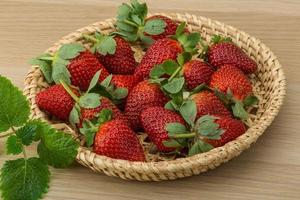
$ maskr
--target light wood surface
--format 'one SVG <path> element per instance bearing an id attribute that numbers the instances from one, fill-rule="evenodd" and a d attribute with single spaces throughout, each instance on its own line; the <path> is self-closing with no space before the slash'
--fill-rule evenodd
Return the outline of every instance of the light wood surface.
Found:
<path id="1" fill-rule="evenodd" d="M 212 1 L 202 0 L 154 0 L 148 1 L 151 12 L 185 12 L 210 17 L 234 26 L 260 39 L 273 50 L 284 67 L 288 83 L 287 97 L 279 115 L 258 142 L 240 156 L 214 170 L 201 175 L 174 181 L 154 183 L 144 183 L 133 181 L 127 181 L 98 174 L 77 164 L 67 170 L 52 169 L 52 176 L 50 190 L 44 199 L 55 200 L 67 200 L 71 199 L 82 200 L 107 199 L 117 200 L 134 199 L 185 199 L 189 200 L 210 199 L 300 199 L 300 111 L 300 57 L 300 0 L 255 0 L 251 1 L 229 0 L 216 0 Z M 0 0 L 0 74 L 9 77 L 18 87 L 23 88 L 23 80 L 29 68 L 27 61 L 42 52 L 63 36 L 86 25 L 115 15 L 117 7 L 123 1 L 97 0 Z M 4 148 L 4 140 L 0 140 L 0 166 L 10 157 L 5 155 Z M 29 152 L 34 155 L 35 149 L 31 148 Z"/>

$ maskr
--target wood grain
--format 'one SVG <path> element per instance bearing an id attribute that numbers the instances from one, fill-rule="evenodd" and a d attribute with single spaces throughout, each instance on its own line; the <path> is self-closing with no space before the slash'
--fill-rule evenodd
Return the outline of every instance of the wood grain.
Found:
<path id="1" fill-rule="evenodd" d="M 300 108 L 299 102 L 300 94 L 300 63 L 299 59 L 300 51 L 300 2 L 296 0 L 283 0 L 279 1 L 263 0 L 245 1 L 233 0 L 229 1 L 223 0 L 208 1 L 200 0 L 170 0 L 166 1 L 148 0 L 151 12 L 188 12 L 193 14 L 207 16 L 237 27 L 260 39 L 272 49 L 284 67 L 288 82 L 287 97 L 279 115 L 258 142 L 240 156 L 217 169 L 201 175 L 174 181 L 154 183 L 142 183 L 134 181 L 127 181 L 98 174 L 76 164 L 71 169 L 52 169 L 52 177 L 50 190 L 45 199 L 53 200 L 114 199 L 118 200 L 133 199 L 190 199 L 279 199 L 300 199 L 300 171 L 300 136 L 299 132 Z M 117 7 L 123 1 L 95 0 L 0 0 L 0 74 L 7 76 L 17 85 L 21 88 L 29 66 L 27 61 L 47 48 L 64 35 L 88 24 L 114 16 Z M 4 148 L 4 141 L 0 139 L 0 166 L 10 157 L 5 155 Z M 31 155 L 35 155 L 33 146 L 29 151 Z"/>

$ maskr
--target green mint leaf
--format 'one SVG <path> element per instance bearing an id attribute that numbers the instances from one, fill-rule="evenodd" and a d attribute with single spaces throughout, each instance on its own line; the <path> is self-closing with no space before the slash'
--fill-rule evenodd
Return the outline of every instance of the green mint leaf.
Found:
<path id="1" fill-rule="evenodd" d="M 17 137 L 21 140 L 22 144 L 28 146 L 31 144 L 38 133 L 37 132 L 39 127 L 36 124 L 32 123 L 26 123 L 25 125 L 16 131 L 16 133 Z"/>
<path id="2" fill-rule="evenodd" d="M 6 143 L 6 148 L 7 154 L 10 154 L 17 155 L 21 153 L 22 153 L 23 149 L 22 141 L 16 136 L 14 135 L 12 135 L 8 137 Z"/>
<path id="3" fill-rule="evenodd" d="M 158 19 L 150 19 L 149 21 L 148 19 L 145 25 L 144 30 L 147 34 L 152 35 L 156 35 L 160 34 L 164 32 L 166 26 L 166 22 L 162 21 L 164 20 Z"/>
<path id="4" fill-rule="evenodd" d="M 96 44 L 96 48 L 99 54 L 100 53 L 101 55 L 114 54 L 116 50 L 116 42 L 112 36 L 103 36 L 99 43 Z"/>
<path id="5" fill-rule="evenodd" d="M 77 154 L 77 150 L 79 146 L 78 142 L 77 142 L 73 139 L 71 135 L 58 131 L 54 129 L 49 126 L 45 125 L 44 128 L 43 132 L 41 136 L 41 140 L 39 144 L 38 145 L 37 151 L 39 155 L 40 159 L 52 166 L 58 168 L 63 168 L 68 166 L 73 163 L 75 159 Z"/>
<path id="6" fill-rule="evenodd" d="M 76 124 L 79 124 L 80 120 L 80 108 L 78 104 L 76 104 L 71 111 L 69 116 L 69 120 L 72 126 L 75 127 L 76 127 Z"/>
<path id="7" fill-rule="evenodd" d="M 242 102 L 238 101 L 236 101 L 232 107 L 233 114 L 234 116 L 239 118 L 243 120 L 246 120 L 248 118 L 248 114 L 246 110 L 244 109 L 243 104 Z"/>
<path id="8" fill-rule="evenodd" d="M 1 170 L 0 181 L 0 189 L 2 192 L 2 196 L 3 200 L 36 200 L 41 199 L 43 195 L 48 191 L 49 183 L 49 179 L 50 173 L 47 165 L 42 162 L 39 158 L 30 158 L 26 160 L 22 158 L 21 159 L 6 161 L 3 166 Z"/>
<path id="9" fill-rule="evenodd" d="M 110 84 L 113 76 L 111 73 L 110 75 L 105 78 L 101 83 L 102 86 L 106 88 L 109 87 Z"/>
<path id="10" fill-rule="evenodd" d="M 197 108 L 195 102 L 191 100 L 188 100 L 184 102 L 182 106 L 181 106 L 179 111 L 182 116 L 187 123 L 192 126 L 193 125 L 196 118 L 197 112 Z"/>
<path id="11" fill-rule="evenodd" d="M 113 98 L 119 100 L 126 98 L 128 94 L 128 90 L 127 88 L 119 87 L 120 88 L 116 88 L 112 93 Z"/>
<path id="12" fill-rule="evenodd" d="M 87 93 L 96 86 L 97 82 L 98 83 L 101 72 L 101 70 L 99 70 L 99 71 L 95 73 L 95 74 L 90 82 L 89 87 L 87 91 Z"/>
<path id="13" fill-rule="evenodd" d="M 85 51 L 85 49 L 81 44 L 75 43 L 71 43 L 69 44 L 65 44 L 60 47 L 56 55 L 62 59 L 67 60 L 77 57 L 80 53 L 81 52 Z"/>
<path id="14" fill-rule="evenodd" d="M 177 122 L 173 123 L 167 123 L 165 128 L 168 133 L 172 135 L 179 134 L 183 134 L 188 132 L 187 128 L 182 124 L 180 123 L 176 123 Z"/>
<path id="15" fill-rule="evenodd" d="M 95 108 L 99 106 L 100 106 L 101 102 L 100 101 L 100 95 L 95 93 L 86 93 L 86 94 L 80 97 L 79 101 L 79 105 L 84 108 Z"/>
<path id="16" fill-rule="evenodd" d="M 259 100 L 256 96 L 252 95 L 251 95 L 249 96 L 248 96 L 244 99 L 243 104 L 243 105 L 247 107 L 257 104 L 259 101 Z"/>
<path id="17" fill-rule="evenodd" d="M 180 54 L 177 56 L 177 62 L 180 63 L 178 64 L 182 66 L 183 65 L 187 62 L 191 60 L 192 56 L 192 54 L 188 52 L 184 52 Z"/>
<path id="18" fill-rule="evenodd" d="M 52 75 L 52 70 L 51 61 L 47 61 L 38 59 L 34 59 L 32 60 L 31 60 L 30 64 L 33 65 L 38 65 L 43 74 L 45 78 L 48 83 L 52 83 L 53 82 Z"/>
<path id="19" fill-rule="evenodd" d="M 171 76 L 179 67 L 179 66 L 175 61 L 171 60 L 166 60 L 163 64 L 162 62 L 162 66 L 164 70 L 167 74 Z"/>
<path id="20" fill-rule="evenodd" d="M 71 81 L 70 78 L 71 76 L 66 66 L 67 66 L 69 62 L 66 60 L 61 59 L 59 58 L 55 58 L 57 59 L 53 62 L 52 69 L 52 77 L 55 83 L 58 84 L 59 84 L 62 79 L 66 84 L 71 85 Z"/>
<path id="21" fill-rule="evenodd" d="M 177 93 L 181 90 L 182 90 L 184 83 L 185 82 L 184 77 L 178 77 L 180 78 L 175 78 L 173 79 L 168 83 L 163 86 L 163 90 L 164 89 L 168 92 L 172 94 L 176 94 Z"/>
<path id="22" fill-rule="evenodd" d="M 165 140 L 164 139 L 163 144 L 165 147 L 174 148 L 178 148 L 183 146 L 175 139 L 167 139 L 169 140 Z"/>
<path id="23" fill-rule="evenodd" d="M 180 24 L 177 28 L 175 34 L 176 37 L 178 37 L 183 33 L 186 26 L 186 24 L 187 23 L 184 22 L 180 23 Z"/>
<path id="24" fill-rule="evenodd" d="M 15 126 L 13 127 L 18 127 L 22 125 L 28 120 L 30 112 L 29 104 L 25 96 L 23 96 L 22 92 L 16 87 L 6 78 L 0 75 L 0 133 L 3 132 L 7 131 L 10 127 Z"/>
<path id="25" fill-rule="evenodd" d="M 161 76 L 165 74 L 165 72 L 162 66 L 163 65 L 156 65 L 155 67 L 151 69 L 150 73 L 150 77 L 154 79 L 156 78 L 160 78 Z"/>
<path id="26" fill-rule="evenodd" d="M 207 152 L 214 148 L 213 146 L 209 144 L 202 141 L 203 140 L 198 140 L 197 142 L 193 144 L 193 145 L 190 149 L 188 153 L 188 156 L 192 156 L 197 154 Z"/>

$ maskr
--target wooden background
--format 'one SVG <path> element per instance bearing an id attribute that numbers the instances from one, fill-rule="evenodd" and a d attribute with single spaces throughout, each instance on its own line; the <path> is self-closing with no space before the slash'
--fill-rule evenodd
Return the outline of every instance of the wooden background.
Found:
<path id="1" fill-rule="evenodd" d="M 212 1 L 204 0 L 149 0 L 148 2 L 151 12 L 187 12 L 216 19 L 239 28 L 260 39 L 272 49 L 284 67 L 288 82 L 287 97 L 279 115 L 271 126 L 253 147 L 245 152 L 239 157 L 210 172 L 201 175 L 174 181 L 154 183 L 144 183 L 133 181 L 127 181 L 98 174 L 76 164 L 69 169 L 57 170 L 52 170 L 52 176 L 50 190 L 44 199 L 51 200 L 65 200 L 74 199 L 79 200 L 108 199 L 117 200 L 134 199 L 189 199 L 300 199 L 300 113 L 300 54 L 300 0 L 250 0 L 246 1 L 236 0 L 216 0 Z M 0 0 L 0 74 L 7 76 L 19 87 L 23 89 L 23 81 L 29 66 L 26 62 L 31 58 L 41 53 L 61 37 L 88 24 L 114 16 L 116 12 L 117 7 L 123 1 L 99 0 Z M 5 156 L 4 147 L 4 141 L 0 139 L 0 167 L 9 156 Z M 36 149 L 28 149 L 32 154 Z"/>

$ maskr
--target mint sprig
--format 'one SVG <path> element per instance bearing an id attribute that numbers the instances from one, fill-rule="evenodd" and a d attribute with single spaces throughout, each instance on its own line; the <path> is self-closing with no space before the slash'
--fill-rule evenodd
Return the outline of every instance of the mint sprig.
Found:
<path id="1" fill-rule="evenodd" d="M 1 169 L 0 180 L 0 186 L 1 196 L 3 200 L 38 200 L 48 191 L 50 174 L 48 165 L 55 167 L 68 167 L 75 159 L 77 154 L 77 150 L 79 146 L 78 142 L 74 141 L 72 136 L 56 130 L 52 128 L 47 124 L 38 120 L 29 120 L 29 104 L 22 92 L 11 83 L 7 78 L 0 76 L 0 138 L 8 137 L 6 144 L 6 153 L 16 155 L 23 153 L 23 158 L 15 160 L 6 161 Z M 27 157 L 26 148 L 34 142 L 39 142 L 38 149 L 38 157 Z"/>

